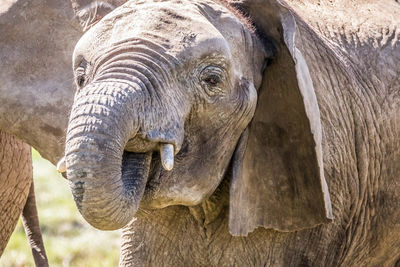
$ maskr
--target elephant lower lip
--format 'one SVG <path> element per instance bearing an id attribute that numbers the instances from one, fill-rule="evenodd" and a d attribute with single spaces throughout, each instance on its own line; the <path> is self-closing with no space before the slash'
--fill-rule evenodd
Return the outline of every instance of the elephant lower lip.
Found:
<path id="1" fill-rule="evenodd" d="M 123 180 L 124 184 L 128 190 L 137 190 L 141 189 L 140 196 L 139 203 L 145 195 L 151 195 L 155 188 L 158 183 L 162 168 L 161 165 L 160 156 L 158 152 L 149 152 L 145 154 L 151 154 L 151 162 L 148 167 L 150 169 L 146 170 L 138 171 L 138 168 L 142 168 L 145 164 L 144 163 L 145 159 L 143 157 L 144 153 L 140 153 L 130 152 L 125 150 L 123 156 L 122 164 L 121 168 Z M 136 175 L 140 173 L 141 174 L 148 174 L 145 178 L 144 175 Z"/>
<path id="2" fill-rule="evenodd" d="M 121 178 L 125 189 L 128 194 L 133 194 L 134 198 L 134 204 L 137 208 L 140 202 L 143 197 L 144 192 L 149 178 L 150 177 L 149 173 L 152 164 L 148 162 L 152 159 L 152 152 L 142 153 L 136 153 L 132 152 L 124 151 L 122 159 L 121 172 L 122 173 Z"/>
<path id="3" fill-rule="evenodd" d="M 162 169 L 161 160 L 160 154 L 158 152 L 154 152 L 152 156 L 152 160 L 150 165 L 149 178 L 146 187 L 146 191 L 145 193 L 149 194 L 154 191 L 156 186 L 158 185 L 161 174 Z"/>

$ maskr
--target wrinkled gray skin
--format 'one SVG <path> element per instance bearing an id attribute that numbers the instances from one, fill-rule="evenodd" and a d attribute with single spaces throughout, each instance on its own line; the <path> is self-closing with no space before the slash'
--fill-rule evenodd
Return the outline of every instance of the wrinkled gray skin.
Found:
<path id="1" fill-rule="evenodd" d="M 374 3 L 338 1 L 334 4 L 315 1 L 289 1 L 282 12 L 271 11 L 269 1 L 234 1 L 248 12 L 258 28 L 276 48 L 276 53 L 264 75 L 252 124 L 248 128 L 249 148 L 257 143 L 256 125 L 262 126 L 263 109 L 283 103 L 285 112 L 301 119 L 305 115 L 292 108 L 297 102 L 269 101 L 269 97 L 276 99 L 282 84 L 297 78 L 315 144 L 317 161 L 328 186 L 334 218 L 333 222 L 298 231 L 282 232 L 260 227 L 251 232 L 254 225 L 236 229 L 228 219 L 234 208 L 232 201 L 247 215 L 246 220 L 253 223 L 259 212 L 265 209 L 262 204 L 271 184 L 265 183 L 256 176 L 247 184 L 240 179 L 240 172 L 246 177 L 246 170 L 233 169 L 233 176 L 227 164 L 234 148 L 227 147 L 224 155 L 221 148 L 229 144 L 236 146 L 235 131 L 229 132 L 227 138 L 215 143 L 211 151 L 206 141 L 210 142 L 219 135 L 209 130 L 218 124 L 214 116 L 199 119 L 201 114 L 212 114 L 211 103 L 205 101 L 195 109 L 191 96 L 201 85 L 185 86 L 191 90 L 184 91 L 185 81 L 165 80 L 169 77 L 183 75 L 182 67 L 174 75 L 174 61 L 154 61 L 161 52 L 185 59 L 185 51 L 194 51 L 197 40 L 174 51 L 175 41 L 169 47 L 153 44 L 170 39 L 177 40 L 182 18 L 197 11 L 196 7 L 180 12 L 177 17 L 155 8 L 152 18 L 165 13 L 161 19 L 144 25 L 138 17 L 132 18 L 132 23 L 123 22 L 133 11 L 128 8 L 119 9 L 93 27 L 94 21 L 80 24 L 93 26 L 78 44 L 75 55 L 75 71 L 80 63 L 79 54 L 85 54 L 86 62 L 96 58 L 96 51 L 102 51 L 122 32 L 143 36 L 147 27 L 154 33 L 141 50 L 142 70 L 150 65 L 155 68 L 161 63 L 165 72 L 147 73 L 143 76 L 136 74 L 138 80 L 133 81 L 132 69 L 139 66 L 131 61 L 130 47 L 108 59 L 108 63 L 90 71 L 85 85 L 76 96 L 75 110 L 79 112 L 79 105 L 101 102 L 96 108 L 83 110 L 107 114 L 123 113 L 123 121 L 117 129 L 121 128 L 133 114 L 137 123 L 149 127 L 137 129 L 137 125 L 128 125 L 132 131 L 98 143 L 85 134 L 74 139 L 74 128 L 69 124 L 71 148 L 67 146 L 67 167 L 81 168 L 81 173 L 68 170 L 78 206 L 89 222 L 101 228 L 113 228 L 123 224 L 129 219 L 119 215 L 118 208 L 134 213 L 139 196 L 121 195 L 123 183 L 136 192 L 143 190 L 144 171 L 133 168 L 132 173 L 141 179 L 116 180 L 114 189 L 96 196 L 95 175 L 103 175 L 93 165 L 104 156 L 104 151 L 111 150 L 116 137 L 124 139 L 110 161 L 119 162 L 126 141 L 139 131 L 145 132 L 152 127 L 158 128 L 156 133 L 164 134 L 160 140 L 138 144 L 138 138 L 131 141 L 129 150 L 142 152 L 157 150 L 154 144 L 160 141 L 173 143 L 180 150 L 175 159 L 174 169 L 169 173 L 161 169 L 154 151 L 151 170 L 158 169 L 166 177 L 159 183 L 152 184 L 157 173 L 152 173 L 140 209 L 132 222 L 124 228 L 120 265 L 181 266 L 194 265 L 233 266 L 394 266 L 400 257 L 400 241 L 399 185 L 400 134 L 399 57 L 399 5 L 394 1 L 381 1 Z M 268 134 L 261 134 L 265 152 L 275 148 L 277 158 L 291 152 L 279 153 L 291 139 L 284 138 L 289 132 L 278 127 Z M 130 69 L 112 82 L 100 81 L 100 71 L 104 75 L 108 67 L 113 76 L 117 69 L 111 69 L 111 63 L 125 51 Z M 81 166 L 73 163 L 74 155 L 85 149 L 77 138 L 89 140 L 87 153 L 101 144 L 105 145 L 95 161 Z M 251 210 L 241 209 L 245 205 L 233 197 L 237 179 L 252 191 L 242 195 L 242 200 L 260 205 L 258 209 Z M 199 22 L 216 36 L 211 20 L 204 20 L 205 11 L 192 26 L 195 35 L 205 31 L 196 26 Z M 189 194 L 170 194 L 170 190 L 181 193 L 186 191 L 189 185 L 196 187 L 201 204 L 193 206 L 184 206 L 197 203 Z M 145 160 L 138 162 L 139 155 L 126 154 L 127 163 L 124 168 L 145 165 Z M 142 104 L 150 87 L 157 88 L 158 83 L 164 85 L 148 105 Z M 99 115 L 82 123 L 98 123 L 107 135 L 108 119 Z M 223 160 L 207 169 L 202 167 L 214 153 L 221 153 Z M 96 34 L 104 37 L 90 53 L 83 49 Z M 111 97 L 86 97 L 93 92 L 96 85 L 101 93 L 110 94 L 115 90 L 118 101 Z M 233 166 L 244 157 L 244 167 L 249 150 L 239 145 L 235 151 L 246 150 L 242 158 L 238 152 L 231 162 Z M 232 53 L 232 60 L 244 64 L 246 56 L 241 53 Z M 113 169 L 100 167 L 113 178 L 118 177 L 118 165 Z M 183 164 L 188 164 L 187 172 L 200 173 L 200 176 L 182 175 L 182 182 L 177 174 L 185 173 Z M 95 125 L 74 127 L 86 131 L 101 129 Z M 236 48 L 243 47 L 240 39 L 226 40 L 229 45 L 236 43 Z M 131 85 L 148 77 L 147 87 Z M 277 201 L 275 206 L 284 212 L 290 208 Z M 250 231 L 247 236 L 234 237 L 228 231 L 242 233 Z M 290 121 L 290 116 L 277 112 L 279 119 Z M 153 114 L 156 107 L 159 113 L 146 123 L 144 119 Z M 176 203 L 186 204 L 169 206 L 163 209 L 148 209 Z M 264 165 L 275 170 L 268 160 L 260 159 Z M 206 137 L 201 145 L 197 147 L 199 135 Z M 294 173 L 306 172 L 311 168 L 298 168 Z M 79 116 L 72 113 L 71 122 L 79 121 Z M 208 178 L 207 173 L 213 169 L 217 175 Z M 190 41 L 190 34 L 184 34 L 181 40 Z M 199 54 L 192 53 L 193 62 L 197 62 Z M 262 47 L 248 46 L 253 53 Z M 226 12 L 222 17 L 231 19 L 233 14 Z M 197 65 L 193 63 L 183 70 L 189 70 Z M 165 94 L 166 90 L 175 93 L 174 97 Z M 255 88 L 260 85 L 252 75 Z M 229 123 L 224 123 L 223 128 L 234 127 Z M 302 218 L 313 217 L 307 211 Z M 217 110 L 224 110 L 223 105 L 216 105 Z M 283 173 L 272 177 L 278 181 Z M 123 10 L 128 10 L 123 15 L 115 16 Z M 75 10 L 79 10 L 79 3 L 74 3 Z M 125 88 L 127 95 L 116 88 Z M 185 146 L 190 141 L 197 146 Z M 316 203 L 322 200 L 315 194 Z M 128 80 L 123 87 L 120 80 Z M 227 170 L 221 178 L 220 170 Z M 292 162 L 293 158 L 289 156 L 286 162 Z M 213 4 L 214 9 L 224 9 Z M 221 26 L 219 32 L 228 30 Z M 174 182 L 180 186 L 169 187 Z M 266 225 L 261 219 L 257 224 Z M 247 126 L 237 123 L 238 128 Z"/>
<path id="2" fill-rule="evenodd" d="M 47 259 L 41 234 L 35 200 L 33 179 L 31 147 L 9 134 L 0 131 L 0 257 L 3 252 L 21 214 L 23 223 L 36 265 L 39 266 L 48 266 Z"/>
<path id="3" fill-rule="evenodd" d="M 37 266 L 48 266 L 37 215 L 32 175 L 31 147 L 18 140 L 16 136 L 34 146 L 45 157 L 55 163 L 63 153 L 64 147 L 65 131 L 70 107 L 72 103 L 74 89 L 73 76 L 70 70 L 73 47 L 82 33 L 78 23 L 75 19 L 70 3 L 63 1 L 49 1 L 36 0 L 32 1 L 0 1 L 0 140 L 0 222 L 1 235 L 0 250 L 1 255 L 22 213 L 22 219 L 35 262 Z"/>
<path id="4" fill-rule="evenodd" d="M 71 71 L 71 56 L 74 46 L 82 33 L 79 24 L 76 20 L 70 3 L 65 1 L 51 0 L 34 0 L 32 1 L 4 1 L 0 6 L 0 129 L 18 137 L 37 149 L 43 157 L 55 164 L 63 154 L 66 127 L 70 108 L 72 104 L 74 89 L 73 75 Z"/>

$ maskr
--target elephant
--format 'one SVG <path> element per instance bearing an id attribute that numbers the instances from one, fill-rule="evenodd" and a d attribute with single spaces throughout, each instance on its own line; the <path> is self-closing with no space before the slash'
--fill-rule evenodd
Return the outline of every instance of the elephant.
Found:
<path id="1" fill-rule="evenodd" d="M 72 104 L 74 88 L 73 77 L 71 70 L 71 56 L 75 44 L 83 33 L 76 19 L 70 2 L 57 0 L 40 0 L 26 1 L 18 0 L 16 1 L 5 1 L 0 7 L 0 68 L 0 129 L 19 138 L 33 147 L 46 159 L 55 164 L 64 155 L 64 143 L 69 111 Z"/>
<path id="2" fill-rule="evenodd" d="M 35 262 L 36 266 L 48 266 L 47 258 L 41 234 L 35 200 L 32 167 L 31 147 L 9 134 L 0 131 L 0 225 L 0 255 L 2 254 L 21 214 L 23 223 Z"/>
<path id="3" fill-rule="evenodd" d="M 105 230 L 123 227 L 120 265 L 181 266 L 191 265 L 266 266 L 395 266 L 400 264 L 398 194 L 400 169 L 399 66 L 399 4 L 395 1 L 366 2 L 338 0 L 334 2 L 286 0 L 243 0 L 221 1 L 197 0 L 131 1 L 118 7 L 116 1 L 92 2 L 88 0 L 72 0 L 72 6 L 85 32 L 75 48 L 73 67 L 77 89 L 69 122 L 65 155 L 67 174 L 78 209 L 91 225 Z M 44 85 L 61 83 L 57 88 L 48 87 L 31 96 L 33 105 L 16 107 L 20 117 L 37 121 L 27 132 L 11 123 L 8 128 L 17 136 L 29 143 L 54 163 L 63 157 L 63 139 L 74 92 L 60 77 L 69 72 L 53 72 Z M 2 103 L 10 103 L 8 97 L 22 104 L 23 89 L 18 97 L 1 94 Z M 203 54 L 208 54 L 201 63 L 213 60 L 213 65 L 195 64 Z M 249 109 L 240 115 L 246 107 L 241 105 L 233 112 L 239 100 Z M 52 114 L 51 120 L 43 120 L 42 115 Z M 98 138 L 89 135 L 97 131 Z M 128 132 L 117 132 L 126 127 Z"/>
<path id="4" fill-rule="evenodd" d="M 314 1 L 247 1 L 171 0 L 159 1 L 129 1 L 115 9 L 104 3 L 96 6 L 74 2 L 87 31 L 77 43 L 72 58 L 77 88 L 67 130 L 65 152 L 66 170 L 76 205 L 85 219 L 96 228 L 106 230 L 124 228 L 120 265 L 125 266 L 226 266 L 392 266 L 400 263 L 400 214 L 397 207 L 399 200 L 400 121 L 399 46 L 399 4 L 394 1 L 372 3 L 336 1 L 336 5 Z"/>

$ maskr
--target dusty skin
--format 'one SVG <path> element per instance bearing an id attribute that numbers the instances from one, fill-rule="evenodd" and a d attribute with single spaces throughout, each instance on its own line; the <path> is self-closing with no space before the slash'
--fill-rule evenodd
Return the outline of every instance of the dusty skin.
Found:
<path id="1" fill-rule="evenodd" d="M 51 105 L 51 98 L 46 98 L 49 109 L 31 113 L 36 107 L 17 106 L 13 114 L 31 114 L 32 118 L 43 122 L 41 116 L 52 114 L 54 121 L 53 129 L 29 125 L 33 130 L 25 133 L 23 120 L 14 115 L 19 124 L 11 123 L 8 129 L 35 147 L 55 164 L 63 155 L 63 138 L 67 132 L 66 155 L 67 173 L 78 208 L 89 223 L 101 229 L 119 228 L 135 217 L 124 229 L 120 266 L 144 265 L 149 266 L 361 266 L 395 266 L 400 258 L 399 166 L 400 150 L 399 40 L 400 6 L 396 1 L 336 1 L 327 3 L 315 1 L 233 1 L 234 7 L 248 14 L 261 38 L 257 38 L 244 19 L 220 2 L 200 1 L 131 1 L 115 9 L 120 3 L 73 2 L 73 8 L 86 32 L 76 45 L 72 63 L 78 90 L 73 104 L 74 90 L 66 84 L 61 90 L 49 76 L 46 85 L 53 84 L 52 94 L 47 89 L 31 96 L 39 104 L 42 96 L 66 96 L 63 105 Z M 164 144 L 173 144 L 175 151 L 173 168 L 169 172 L 162 167 L 160 154 Z M 23 87 L 12 98 L 23 103 Z M 1 92 L 2 102 L 7 103 L 10 96 Z M 68 126 L 64 114 L 71 114 Z"/>
<path id="2" fill-rule="evenodd" d="M 16 136 L 38 147 L 42 144 L 47 149 L 40 151 L 45 155 L 55 155 L 63 153 L 63 131 L 56 128 L 66 124 L 68 111 L 70 104 L 65 96 L 64 88 L 56 93 L 55 85 L 67 84 L 72 88 L 72 74 L 68 75 L 71 63 L 70 55 L 74 44 L 81 33 L 77 23 L 73 18 L 73 13 L 70 3 L 65 4 L 60 1 L 53 6 L 50 1 L 0 1 L 0 81 L 0 138 L 0 205 L 1 229 L 0 256 L 3 251 L 15 226 L 21 214 L 24 226 L 36 265 L 41 266 L 48 266 L 38 221 L 32 177 L 32 171 L 31 148 L 16 138 Z M 65 113 L 57 123 L 56 118 L 60 110 Z M 57 33 L 65 39 L 59 40 Z M 67 43 L 71 42 L 69 51 Z M 67 8 L 62 10 L 64 4 Z M 69 92 L 70 98 L 74 96 Z M 69 29 L 63 31 L 63 27 Z M 76 37 L 74 42 L 74 33 Z"/>
<path id="3" fill-rule="evenodd" d="M 48 266 L 47 259 L 41 234 L 36 206 L 33 181 L 31 147 L 9 134 L 0 131 L 0 257 L 3 252 L 12 233 L 17 223 L 19 216 L 22 215 L 23 223 L 36 265 L 43 267 Z"/>

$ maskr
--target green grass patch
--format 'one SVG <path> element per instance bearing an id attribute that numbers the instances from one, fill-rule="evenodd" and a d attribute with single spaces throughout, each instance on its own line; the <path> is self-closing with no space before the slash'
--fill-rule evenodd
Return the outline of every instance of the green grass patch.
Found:
<path id="1" fill-rule="evenodd" d="M 67 181 L 58 173 L 53 165 L 46 160 L 40 157 L 39 153 L 33 150 L 33 161 L 34 179 L 39 218 L 46 250 L 50 266 L 83 266 L 87 267 L 118 266 L 119 255 L 120 239 L 121 231 L 106 232 L 97 230 L 89 225 L 82 217 L 75 206 Z M 34 266 L 33 258 L 21 222 L 19 222 L 0 260 L 0 266 L 5 267 Z"/>

